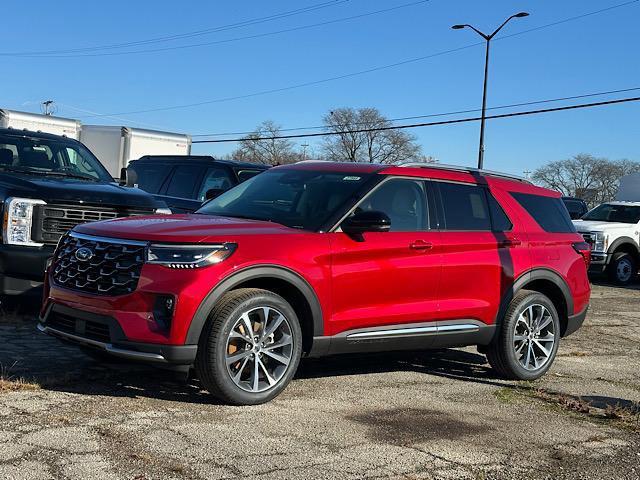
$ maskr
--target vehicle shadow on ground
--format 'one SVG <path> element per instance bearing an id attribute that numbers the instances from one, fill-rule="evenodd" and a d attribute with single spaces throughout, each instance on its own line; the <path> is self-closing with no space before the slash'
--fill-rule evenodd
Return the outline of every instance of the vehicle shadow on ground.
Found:
<path id="1" fill-rule="evenodd" d="M 590 282 L 592 285 L 605 287 L 623 290 L 633 290 L 637 291 L 640 290 L 640 277 L 637 277 L 631 284 L 627 285 L 619 285 L 609 281 L 605 277 L 599 278 L 590 278 Z"/>

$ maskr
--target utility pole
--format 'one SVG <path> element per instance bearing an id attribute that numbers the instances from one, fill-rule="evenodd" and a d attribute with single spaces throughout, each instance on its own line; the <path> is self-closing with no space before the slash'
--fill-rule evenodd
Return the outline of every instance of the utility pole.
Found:
<path id="1" fill-rule="evenodd" d="M 303 161 L 307 160 L 306 159 L 306 150 L 309 145 L 309 144 L 304 143 L 306 144 L 302 144 L 301 146 L 303 149 L 303 155 L 302 153 Z"/>
<path id="2" fill-rule="evenodd" d="M 490 42 L 495 35 L 511 20 L 514 18 L 520 18 L 529 16 L 529 13 L 525 12 L 520 12 L 508 18 L 492 33 L 488 35 L 482 32 L 473 26 L 468 24 L 458 24 L 451 27 L 453 29 L 459 29 L 470 28 L 480 35 L 486 42 L 483 91 L 481 122 L 478 159 L 478 168 L 483 169 L 484 151 L 484 137 L 486 114 L 486 102 L 487 92 L 488 74 L 489 56 Z"/>
<path id="3" fill-rule="evenodd" d="M 42 106 L 44 115 L 51 116 L 53 113 L 54 109 L 53 104 L 54 106 L 54 101 L 52 100 L 47 100 L 43 102 L 42 101 Z"/>

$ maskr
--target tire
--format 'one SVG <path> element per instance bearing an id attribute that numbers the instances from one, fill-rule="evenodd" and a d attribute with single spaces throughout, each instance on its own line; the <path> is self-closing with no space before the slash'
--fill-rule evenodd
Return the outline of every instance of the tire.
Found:
<path id="1" fill-rule="evenodd" d="M 635 259 L 631 254 L 623 252 L 614 253 L 608 268 L 608 275 L 610 280 L 617 285 L 628 285 L 634 280 L 637 274 L 637 267 Z"/>
<path id="2" fill-rule="evenodd" d="M 245 288 L 231 291 L 225 294 L 214 307 L 201 334 L 195 365 L 197 375 L 205 389 L 222 401 L 234 405 L 255 405 L 268 402 L 280 394 L 292 379 L 298 367 L 302 351 L 302 335 L 299 321 L 295 312 L 288 302 L 275 293 L 263 289 Z M 246 334 L 249 329 L 250 324 L 252 335 Z"/>
<path id="3" fill-rule="evenodd" d="M 544 375 L 551 366 L 555 358 L 559 344 L 561 334 L 559 318 L 557 311 L 550 299 L 541 293 L 527 290 L 521 290 L 514 297 L 508 307 L 497 335 L 487 349 L 487 358 L 493 369 L 501 376 L 508 379 L 521 380 L 534 380 Z M 543 325 L 536 337 L 536 325 Z M 528 318 L 533 318 L 533 329 Z"/>

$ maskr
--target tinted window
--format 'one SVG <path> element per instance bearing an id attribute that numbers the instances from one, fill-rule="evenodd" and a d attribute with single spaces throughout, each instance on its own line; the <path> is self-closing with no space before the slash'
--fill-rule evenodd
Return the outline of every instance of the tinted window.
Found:
<path id="1" fill-rule="evenodd" d="M 158 193 L 166 177 L 170 166 L 159 164 L 132 164 L 130 168 L 134 170 L 137 175 L 137 183 L 139 188 L 153 194 Z"/>
<path id="2" fill-rule="evenodd" d="M 493 196 L 490 192 L 487 191 L 487 196 L 493 229 L 493 231 L 508 231 L 512 229 L 512 224 L 508 217 L 497 200 Z"/>
<path id="3" fill-rule="evenodd" d="M 629 223 L 631 224 L 640 222 L 640 207 L 631 205 L 611 204 L 601 204 L 582 217 L 584 220 L 599 221 L 612 222 Z"/>
<path id="4" fill-rule="evenodd" d="M 204 201 L 206 198 L 206 192 L 211 189 L 220 190 L 227 190 L 234 186 L 229 173 L 225 168 L 217 167 L 208 168 L 203 182 L 197 197 L 200 201 Z"/>
<path id="5" fill-rule="evenodd" d="M 560 198 L 550 197 L 532 194 L 516 193 L 511 194 L 525 210 L 530 214 L 543 230 L 554 233 L 570 233 L 576 231 L 565 206 Z"/>
<path id="6" fill-rule="evenodd" d="M 441 182 L 439 186 L 444 212 L 444 228 L 448 230 L 487 231 L 491 231 L 491 221 L 488 207 L 485 195 L 484 188 L 473 185 L 469 185 Z"/>
<path id="7" fill-rule="evenodd" d="M 393 179 L 383 183 L 358 205 L 355 212 L 366 210 L 383 212 L 391 219 L 391 231 L 415 231 L 428 229 L 428 220 L 425 182 L 403 179 Z"/>
<path id="8" fill-rule="evenodd" d="M 193 193 L 195 189 L 195 184 L 200 182 L 199 176 L 202 172 L 202 168 L 197 166 L 179 166 L 174 170 L 167 189 L 166 195 L 174 197 L 185 198 L 193 198 Z"/>
<path id="9" fill-rule="evenodd" d="M 563 199 L 564 204 L 566 207 L 572 219 L 573 218 L 578 218 L 588 211 L 587 210 L 586 205 L 582 202 L 578 200 L 567 199 Z"/>
<path id="10" fill-rule="evenodd" d="M 242 170 L 237 170 L 237 174 L 239 182 L 241 183 L 258 174 L 263 172 L 265 170 L 263 170 L 262 170 L 240 169 Z"/>
<path id="11" fill-rule="evenodd" d="M 324 171 L 298 170 L 292 169 L 275 169 L 256 176 L 233 188 L 203 206 L 197 213 L 273 221 L 296 229 L 317 230 L 329 220 L 371 177 L 370 175 Z"/>

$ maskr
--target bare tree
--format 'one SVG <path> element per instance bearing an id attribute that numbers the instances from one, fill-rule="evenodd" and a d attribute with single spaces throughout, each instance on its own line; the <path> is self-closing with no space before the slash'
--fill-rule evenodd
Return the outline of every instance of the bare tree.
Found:
<path id="1" fill-rule="evenodd" d="M 325 159 L 337 161 L 377 163 L 396 163 L 404 161 L 412 161 L 420 158 L 420 146 L 415 143 L 416 137 L 402 130 L 387 130 L 393 124 L 387 119 L 375 108 L 364 108 L 360 109 L 346 108 L 339 108 L 322 117 L 326 131 L 337 134 L 325 138 L 322 147 Z"/>
<path id="2" fill-rule="evenodd" d="M 595 205 L 615 198 L 619 185 L 620 178 L 628 173 L 640 172 L 640 162 L 625 160 L 612 161 L 605 158 L 598 158 L 588 154 L 579 154 L 569 159 L 554 161 L 534 171 L 532 178 L 535 182 L 549 188 L 559 191 L 564 195 L 581 197 L 591 205 Z"/>
<path id="3" fill-rule="evenodd" d="M 276 124 L 272 121 L 268 120 L 260 124 L 255 131 L 242 139 L 237 149 L 229 155 L 232 159 L 264 164 L 271 165 L 278 165 L 292 163 L 300 160 L 301 154 L 294 150 L 294 144 L 290 140 L 277 138 L 280 134 L 280 126 Z"/>

